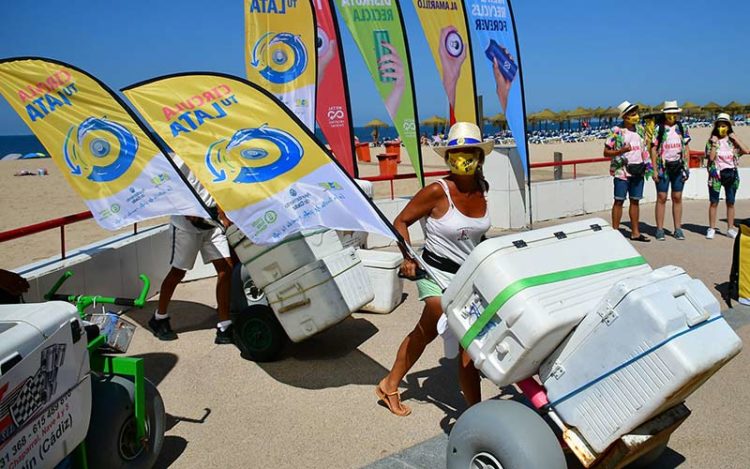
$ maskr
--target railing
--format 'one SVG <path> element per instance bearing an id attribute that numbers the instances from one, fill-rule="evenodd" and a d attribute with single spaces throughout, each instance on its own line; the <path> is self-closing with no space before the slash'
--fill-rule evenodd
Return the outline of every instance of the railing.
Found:
<path id="1" fill-rule="evenodd" d="M 366 180 L 372 182 L 390 181 L 390 186 L 391 200 L 395 199 L 394 190 L 394 180 L 411 179 L 416 179 L 417 177 L 415 173 L 411 173 L 407 174 L 383 175 L 361 177 L 358 179 Z M 450 171 L 442 171 L 426 172 L 423 174 L 425 178 L 430 177 L 438 177 L 447 176 Z"/>
<path id="2" fill-rule="evenodd" d="M 94 218 L 89 210 L 74 214 L 6 231 L 0 233 L 0 242 L 5 242 L 60 227 L 61 258 L 66 258 L 65 233 L 65 226 Z M 531 163 L 530 168 L 532 169 L 573 165 L 573 178 L 577 178 L 577 165 L 608 162 L 610 158 L 591 158 L 557 162 Z M 361 177 L 361 179 L 373 182 L 389 181 L 390 185 L 391 199 L 395 199 L 394 188 L 394 180 L 416 179 L 416 173 L 385 175 Z M 449 171 L 424 172 L 424 177 L 440 177 L 448 175 Z M 704 157 L 705 153 L 701 151 L 690 151 L 690 157 Z M 137 234 L 137 224 L 133 224 L 133 233 Z"/>
<path id="3" fill-rule="evenodd" d="M 591 164 L 609 162 L 610 158 L 603 157 L 599 158 L 592 158 L 564 161 L 543 162 L 530 164 L 530 169 L 535 169 L 555 167 L 573 166 L 573 179 L 577 179 L 577 166 L 583 164 Z M 409 173 L 407 174 L 384 175 L 359 177 L 359 179 L 375 182 L 389 181 L 390 185 L 391 200 L 395 198 L 394 189 L 394 180 L 412 179 L 416 179 L 416 173 Z M 424 177 L 440 177 L 448 175 L 450 171 L 436 171 L 434 172 L 428 172 L 424 173 Z M 705 152 L 693 150 L 689 152 L 691 157 L 705 157 Z"/>
<path id="4" fill-rule="evenodd" d="M 65 226 L 75 223 L 91 219 L 94 217 L 90 210 L 54 219 L 47 220 L 42 222 L 6 231 L 0 233 L 0 242 L 8 241 L 54 229 L 60 228 L 61 258 L 66 258 L 65 231 Z M 133 233 L 137 234 L 137 224 L 133 224 Z"/>

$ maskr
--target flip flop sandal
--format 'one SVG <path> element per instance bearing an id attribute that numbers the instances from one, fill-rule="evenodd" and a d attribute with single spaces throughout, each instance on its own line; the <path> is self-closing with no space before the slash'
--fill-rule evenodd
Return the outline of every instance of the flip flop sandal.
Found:
<path id="1" fill-rule="evenodd" d="M 411 410 L 409 407 L 402 404 L 400 398 L 400 394 L 398 390 L 388 393 L 382 390 L 382 389 L 379 383 L 375 390 L 375 393 L 379 400 L 383 402 L 390 412 L 397 416 L 405 417 L 411 414 Z M 401 411 L 397 408 L 392 406 L 391 402 L 389 397 L 396 396 L 396 400 L 401 406 Z"/>
<path id="2" fill-rule="evenodd" d="M 631 237 L 630 239 L 631 241 L 646 242 L 650 242 L 651 240 L 651 239 L 642 234 L 635 238 Z"/>

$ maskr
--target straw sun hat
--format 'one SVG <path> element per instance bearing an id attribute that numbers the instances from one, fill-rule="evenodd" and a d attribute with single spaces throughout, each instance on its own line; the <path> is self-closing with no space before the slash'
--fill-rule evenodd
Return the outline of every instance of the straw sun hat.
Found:
<path id="1" fill-rule="evenodd" d="M 723 122 L 732 123 L 731 118 L 728 113 L 719 113 L 714 123 Z"/>
<path id="2" fill-rule="evenodd" d="M 622 117 L 633 110 L 640 108 L 637 104 L 633 104 L 626 100 L 617 106 L 617 108 L 619 112 L 619 117 Z"/>
<path id="3" fill-rule="evenodd" d="M 485 156 L 491 152 L 495 143 L 491 141 L 483 142 L 481 131 L 478 126 L 472 123 L 466 122 L 456 122 L 450 129 L 447 142 L 445 146 L 436 147 L 435 150 L 439 155 L 445 158 L 448 151 L 452 150 L 468 148 L 480 148 Z"/>
<path id="4" fill-rule="evenodd" d="M 669 113 L 682 113 L 683 110 L 678 106 L 677 101 L 665 101 L 662 108 L 661 112 L 666 114 Z"/>

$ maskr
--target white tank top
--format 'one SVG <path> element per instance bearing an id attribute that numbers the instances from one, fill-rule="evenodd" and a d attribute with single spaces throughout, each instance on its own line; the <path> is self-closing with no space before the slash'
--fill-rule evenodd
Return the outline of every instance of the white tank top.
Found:
<path id="1" fill-rule="evenodd" d="M 449 259 L 459 264 L 463 263 L 475 247 L 480 243 L 481 239 L 490 228 L 490 218 L 487 209 L 482 217 L 474 218 L 466 216 L 455 207 L 451 197 L 449 188 L 446 182 L 441 179 L 436 182 L 441 185 L 447 197 L 449 205 L 448 211 L 440 218 L 427 217 L 421 220 L 425 236 L 425 242 L 424 247 L 435 255 Z"/>

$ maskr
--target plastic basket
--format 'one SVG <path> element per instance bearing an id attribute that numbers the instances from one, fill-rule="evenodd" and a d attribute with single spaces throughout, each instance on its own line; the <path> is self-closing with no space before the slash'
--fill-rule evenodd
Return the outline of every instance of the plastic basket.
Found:
<path id="1" fill-rule="evenodd" d="M 121 318 L 118 314 L 111 312 L 105 312 L 98 314 L 88 314 L 85 319 L 92 324 L 96 324 L 99 328 L 100 334 L 106 337 L 106 341 L 105 346 L 113 351 L 124 353 L 128 348 L 136 328 L 136 326 L 128 321 Z"/>

